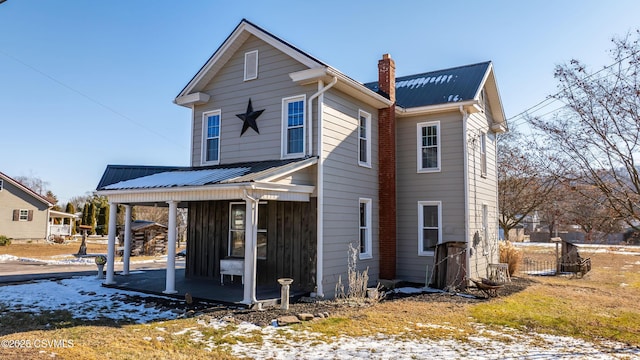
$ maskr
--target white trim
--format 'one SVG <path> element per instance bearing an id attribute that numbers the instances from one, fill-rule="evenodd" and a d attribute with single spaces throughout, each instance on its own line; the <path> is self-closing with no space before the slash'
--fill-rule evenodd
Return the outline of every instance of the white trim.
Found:
<path id="1" fill-rule="evenodd" d="M 235 52 L 240 45 L 251 35 L 253 35 L 293 58 L 295 60 L 310 68 L 314 68 L 324 66 L 322 64 L 284 42 L 278 39 L 243 20 L 202 67 L 179 94 L 178 97 L 186 95 L 199 90 L 199 86 L 204 86 L 204 84 L 216 74 Z"/>
<path id="2" fill-rule="evenodd" d="M 424 251 L 424 240 L 423 236 L 424 222 L 424 206 L 437 206 L 438 214 L 438 224 L 437 228 L 438 232 L 438 244 L 442 244 L 442 234 L 443 230 L 442 225 L 442 201 L 418 201 L 418 256 L 434 256 L 435 251 Z"/>
<path id="3" fill-rule="evenodd" d="M 28 221 L 29 211 L 28 209 L 19 209 L 19 212 L 18 221 L 24 222 Z M 24 220 L 23 218 L 23 212 L 26 212 Z"/>
<path id="4" fill-rule="evenodd" d="M 209 111 L 202 113 L 202 132 L 201 155 L 201 165 L 216 165 L 220 163 L 221 147 L 221 134 L 222 122 L 221 109 Z M 207 161 L 207 154 L 208 150 L 207 146 L 208 134 L 208 118 L 211 116 L 216 116 L 217 114 L 218 118 L 219 126 L 217 140 L 218 138 L 218 147 L 217 152 L 218 156 L 217 160 Z"/>
<path id="5" fill-rule="evenodd" d="M 487 133 L 481 130 L 480 135 L 480 159 L 481 177 L 486 178 L 487 176 Z"/>
<path id="6" fill-rule="evenodd" d="M 369 198 L 359 198 L 358 215 L 358 237 L 359 241 L 358 246 L 361 247 L 360 231 L 364 229 L 366 231 L 365 236 L 365 251 L 363 252 L 359 251 L 359 259 L 372 259 L 372 212 L 372 200 Z M 365 225 L 364 228 L 360 222 L 360 206 L 365 203 Z"/>
<path id="7" fill-rule="evenodd" d="M 287 159 L 304 157 L 306 153 L 307 139 L 306 140 L 307 128 L 306 103 L 306 94 L 305 94 L 282 98 L 281 129 L 281 159 Z M 303 144 L 301 152 L 292 153 L 288 153 L 287 133 L 289 128 L 288 125 L 288 112 L 287 105 L 292 102 L 296 102 L 299 101 L 303 101 L 302 108 L 303 123 L 302 130 L 302 138 Z"/>
<path id="8" fill-rule="evenodd" d="M 489 253 L 489 217 L 488 202 L 482 202 L 481 207 L 482 216 L 481 222 L 482 220 L 482 233 L 483 239 L 482 243 L 483 249 L 483 256 L 487 256 Z"/>
<path id="9" fill-rule="evenodd" d="M 244 79 L 242 80 L 246 81 L 253 80 L 258 78 L 258 50 L 254 50 L 252 51 L 246 52 L 244 58 Z M 255 53 L 255 68 L 253 69 L 248 68 L 247 65 L 251 59 L 251 56 L 254 55 Z M 250 73 L 250 70 L 253 70 L 253 74 Z"/>
<path id="10" fill-rule="evenodd" d="M 440 172 L 442 168 L 441 159 L 442 148 L 441 135 L 441 130 L 440 121 L 432 121 L 426 122 L 417 123 L 416 133 L 417 135 L 416 151 L 417 157 L 417 173 L 427 173 Z M 432 126 L 436 126 L 436 135 L 437 163 L 437 167 L 433 168 L 422 168 L 422 129 L 425 127 L 430 127 Z"/>
<path id="11" fill-rule="evenodd" d="M 174 101 L 175 104 L 183 106 L 188 106 L 204 104 L 208 102 L 210 98 L 209 94 L 201 92 L 192 93 L 187 95 L 177 97 Z"/>
<path id="12" fill-rule="evenodd" d="M 364 167 L 371 168 L 371 114 L 367 112 L 360 109 L 358 112 L 357 127 L 357 143 L 358 151 L 357 155 L 358 161 L 358 165 Z M 361 161 L 360 158 L 362 149 L 360 144 L 362 139 L 366 140 L 366 161 Z M 365 117 L 365 138 L 360 137 L 360 125 L 361 117 Z"/>

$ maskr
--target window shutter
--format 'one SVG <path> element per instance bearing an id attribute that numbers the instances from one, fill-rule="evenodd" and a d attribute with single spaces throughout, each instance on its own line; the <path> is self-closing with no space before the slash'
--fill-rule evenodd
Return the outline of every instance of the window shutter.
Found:
<path id="1" fill-rule="evenodd" d="M 19 221 L 19 209 L 14 209 L 13 212 L 13 221 Z"/>
<path id="2" fill-rule="evenodd" d="M 245 58 L 244 79 L 245 81 L 249 80 L 256 79 L 258 75 L 258 50 L 245 53 Z"/>
<path id="3" fill-rule="evenodd" d="M 33 220 L 33 210 L 28 210 L 28 219 L 26 220 L 31 221 Z"/>

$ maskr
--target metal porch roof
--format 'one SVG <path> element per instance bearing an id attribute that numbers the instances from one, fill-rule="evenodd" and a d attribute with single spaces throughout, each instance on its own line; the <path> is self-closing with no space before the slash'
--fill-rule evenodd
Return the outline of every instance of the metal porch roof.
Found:
<path id="1" fill-rule="evenodd" d="M 300 166 L 307 162 L 315 162 L 316 158 L 304 158 L 306 159 L 276 160 L 219 165 L 207 167 L 162 167 L 109 165 L 105 172 L 97 190 L 115 190 L 138 189 L 167 188 L 211 185 L 215 184 L 251 182 L 266 178 L 288 169 Z"/>

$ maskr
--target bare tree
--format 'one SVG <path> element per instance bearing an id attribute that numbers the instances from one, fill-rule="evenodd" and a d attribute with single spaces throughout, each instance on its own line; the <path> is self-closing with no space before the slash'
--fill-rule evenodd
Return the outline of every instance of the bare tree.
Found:
<path id="1" fill-rule="evenodd" d="M 637 163 L 640 152 L 640 33 L 637 31 L 622 38 L 612 39 L 614 48 L 610 51 L 614 64 L 597 71 L 591 71 L 578 60 L 573 60 L 568 64 L 557 66 L 555 76 L 558 81 L 559 92 L 553 97 L 566 104 L 564 111 L 558 113 L 550 119 L 540 118 L 529 118 L 532 124 L 545 135 L 550 145 L 557 150 L 556 163 L 575 176 L 575 180 L 599 190 L 603 201 L 596 200 L 601 207 L 607 207 L 615 217 L 623 219 L 633 226 L 640 220 L 640 176 Z"/>
<path id="2" fill-rule="evenodd" d="M 498 182 L 499 204 L 499 224 L 504 233 L 505 238 L 509 240 L 509 231 L 522 223 L 526 217 L 532 214 L 546 202 L 550 201 L 549 195 L 557 182 L 557 178 L 544 157 L 544 149 L 529 141 L 520 133 L 514 130 L 498 137 Z"/>

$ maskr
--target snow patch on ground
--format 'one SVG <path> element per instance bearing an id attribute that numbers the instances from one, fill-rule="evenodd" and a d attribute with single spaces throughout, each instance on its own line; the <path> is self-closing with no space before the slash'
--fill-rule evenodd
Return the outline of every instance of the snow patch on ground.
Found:
<path id="1" fill-rule="evenodd" d="M 477 332 L 463 341 L 454 339 L 434 339 L 416 337 L 412 328 L 408 328 L 404 334 L 394 335 L 378 334 L 361 337 L 340 336 L 332 337 L 289 327 L 259 326 L 248 323 L 232 324 L 220 319 L 202 317 L 196 319 L 197 327 L 191 322 L 183 329 L 169 333 L 162 323 L 155 324 L 158 335 L 141 337 L 145 341 L 171 341 L 169 336 L 186 336 L 189 341 L 211 350 L 224 345 L 234 356 L 255 358 L 292 359 L 298 358 L 311 359 L 337 358 L 342 359 L 393 359 L 418 358 L 443 359 L 468 357 L 475 359 L 529 358 L 542 359 L 585 359 L 640 358 L 640 348 L 614 342 L 603 342 L 593 343 L 569 337 L 540 334 L 505 328 L 499 331 L 487 329 L 479 324 L 473 324 Z M 0 306 L 3 310 L 38 313 L 48 310 L 69 310 L 75 318 L 90 320 L 104 318 L 119 320 L 133 320 L 139 323 L 148 323 L 177 318 L 175 313 L 139 302 L 132 302 L 128 296 L 146 297 L 150 300 L 167 297 L 148 295 L 130 291 L 101 287 L 102 280 L 90 276 L 53 281 L 48 280 L 15 285 L 0 286 Z M 223 331 L 226 337 L 234 339 L 234 344 L 221 345 L 214 339 L 204 335 L 206 328 Z M 424 323 L 417 323 L 414 328 L 443 328 L 456 331 L 456 326 Z M 263 341 L 254 341 L 257 334 Z"/>
<path id="2" fill-rule="evenodd" d="M 152 297 L 141 293 L 102 287 L 102 281 L 92 276 L 86 276 L 54 281 L 46 280 L 16 285 L 0 286 L 0 305 L 4 306 L 6 310 L 39 313 L 45 310 L 69 310 L 75 318 L 90 320 L 105 318 L 117 320 L 132 320 L 139 323 L 176 318 L 176 314 L 170 311 L 157 309 L 153 307 L 145 307 L 145 304 L 134 304 L 127 300 L 127 296 L 133 296 Z"/>

